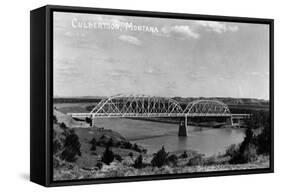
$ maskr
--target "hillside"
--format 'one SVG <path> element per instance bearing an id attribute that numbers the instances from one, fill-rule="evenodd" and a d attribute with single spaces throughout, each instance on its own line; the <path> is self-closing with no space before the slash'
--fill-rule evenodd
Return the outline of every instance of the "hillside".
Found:
<path id="1" fill-rule="evenodd" d="M 55 114 L 53 114 L 56 118 L 59 124 L 60 123 L 64 123 L 67 127 L 71 128 L 82 127 L 87 127 L 90 125 L 82 121 L 76 121 L 70 116 L 63 113 L 59 111 L 54 109 L 53 112 Z"/>

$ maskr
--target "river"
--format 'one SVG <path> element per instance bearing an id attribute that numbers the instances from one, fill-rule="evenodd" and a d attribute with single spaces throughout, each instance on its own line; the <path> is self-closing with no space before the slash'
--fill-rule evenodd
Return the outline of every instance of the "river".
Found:
<path id="1" fill-rule="evenodd" d="M 146 121 L 141 120 L 123 119 L 115 119 L 95 119 L 95 125 L 99 127 L 103 127 L 120 133 L 120 134 L 128 139 L 141 145 L 147 149 L 149 153 L 153 153 L 157 151 L 164 145 L 166 150 L 170 151 L 195 150 L 207 156 L 225 152 L 226 148 L 232 144 L 237 144 L 243 141 L 244 135 L 244 130 L 236 128 L 217 128 L 203 127 L 189 126 L 188 131 L 188 137 L 178 137 L 178 125 L 174 124 Z"/>

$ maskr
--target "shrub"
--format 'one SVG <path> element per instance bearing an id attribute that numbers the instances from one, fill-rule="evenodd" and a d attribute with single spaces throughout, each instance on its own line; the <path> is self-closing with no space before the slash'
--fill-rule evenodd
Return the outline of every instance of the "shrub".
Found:
<path id="1" fill-rule="evenodd" d="M 178 158 L 175 154 L 171 154 L 173 155 L 168 156 L 168 160 L 167 158 L 168 162 L 169 162 L 173 164 L 173 165 L 177 165 L 177 162 Z"/>
<path id="2" fill-rule="evenodd" d="M 229 156 L 231 159 L 239 154 L 239 145 L 233 144 L 231 145 L 227 148 L 224 156 Z"/>
<path id="3" fill-rule="evenodd" d="M 54 115 L 53 116 L 53 123 L 56 124 L 58 123 L 57 117 Z"/>
<path id="4" fill-rule="evenodd" d="M 166 152 L 164 147 L 163 145 L 162 149 L 161 149 L 156 153 L 155 153 L 151 162 L 152 166 L 157 167 L 161 167 L 165 164 L 167 163 L 168 154 L 170 154 Z"/>
<path id="5" fill-rule="evenodd" d="M 196 156 L 191 158 L 187 164 L 187 165 L 192 166 L 203 165 L 203 160 L 202 155 L 198 155 Z"/>
<path id="6" fill-rule="evenodd" d="M 58 168 L 60 165 L 60 160 L 54 156 L 53 157 L 53 166 L 54 168 Z"/>
<path id="7" fill-rule="evenodd" d="M 91 147 L 91 151 L 95 151 L 96 150 L 97 142 L 95 138 L 94 138 L 90 141 Z"/>
<path id="8" fill-rule="evenodd" d="M 60 141 L 56 138 L 54 138 L 53 141 L 53 154 L 56 154 L 58 152 L 62 149 L 62 145 Z"/>
<path id="9" fill-rule="evenodd" d="M 106 136 L 104 135 L 102 135 L 97 141 L 97 145 L 102 146 L 107 146 L 107 144 L 108 140 L 106 140 Z"/>
<path id="10" fill-rule="evenodd" d="M 211 156 L 209 157 L 204 159 L 203 162 L 204 165 L 211 165 L 224 164 L 225 163 L 225 159 L 221 159 L 217 156 L 213 155 L 215 156 Z"/>
<path id="11" fill-rule="evenodd" d="M 121 156 L 118 154 L 114 154 L 114 157 L 117 161 L 121 162 L 123 160 Z"/>
<path id="12" fill-rule="evenodd" d="M 127 149 L 131 149 L 132 148 L 132 144 L 129 142 L 124 142 L 124 148 Z"/>
<path id="13" fill-rule="evenodd" d="M 60 128 L 62 128 L 64 130 L 67 128 L 65 124 L 66 123 L 61 122 L 63 123 L 60 123 Z"/>
<path id="14" fill-rule="evenodd" d="M 243 154 L 243 161 L 246 162 L 252 162 L 256 160 L 257 160 L 257 149 L 255 145 L 251 144 L 249 144 L 246 148 Z"/>
<path id="15" fill-rule="evenodd" d="M 141 152 L 141 150 L 137 144 L 135 143 L 132 148 L 134 151 Z"/>
<path id="16" fill-rule="evenodd" d="M 116 141 L 115 147 L 119 147 L 123 144 L 119 141 L 117 143 Z"/>
<path id="17" fill-rule="evenodd" d="M 111 152 L 110 147 L 109 144 L 106 148 L 106 149 L 103 154 L 102 158 L 102 162 L 103 162 L 108 165 L 114 160 L 114 155 L 112 151 Z"/>
<path id="18" fill-rule="evenodd" d="M 147 153 L 147 149 L 142 149 L 142 153 L 145 154 Z"/>
<path id="19" fill-rule="evenodd" d="M 101 169 L 103 167 L 103 163 L 101 162 L 97 162 L 95 166 L 99 169 Z"/>
<path id="20" fill-rule="evenodd" d="M 68 161 L 68 162 L 72 162 L 76 161 L 76 151 L 69 147 L 66 147 L 63 151 L 61 155 L 62 159 Z"/>
<path id="21" fill-rule="evenodd" d="M 239 153 L 234 153 L 233 157 L 232 155 L 229 161 L 230 164 L 234 164 L 245 163 L 243 157 L 243 155 L 238 152 Z"/>
<path id="22" fill-rule="evenodd" d="M 187 158 L 188 156 L 186 151 L 184 151 L 183 154 L 182 153 L 180 157 L 183 158 Z"/>
<path id="23" fill-rule="evenodd" d="M 143 167 L 143 161 L 142 163 L 143 159 L 143 158 L 141 154 L 140 154 L 136 160 L 135 159 L 133 167 L 138 169 Z"/>
<path id="24" fill-rule="evenodd" d="M 128 156 L 129 154 L 129 157 L 133 158 L 133 156 L 134 156 L 132 152 L 129 152 Z"/>

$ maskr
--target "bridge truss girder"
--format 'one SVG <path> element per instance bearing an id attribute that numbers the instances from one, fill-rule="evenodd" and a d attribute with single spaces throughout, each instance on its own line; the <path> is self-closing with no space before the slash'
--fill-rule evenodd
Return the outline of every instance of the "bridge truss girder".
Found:
<path id="1" fill-rule="evenodd" d="M 183 109 L 179 103 L 173 99 L 169 98 L 161 97 L 153 97 L 141 95 L 118 95 L 106 98 L 99 102 L 90 113 L 92 117 L 137 117 L 180 117 L 189 116 L 193 117 L 198 116 L 231 116 L 231 113 L 227 105 L 219 101 L 215 100 L 198 100 L 191 102 Z"/>

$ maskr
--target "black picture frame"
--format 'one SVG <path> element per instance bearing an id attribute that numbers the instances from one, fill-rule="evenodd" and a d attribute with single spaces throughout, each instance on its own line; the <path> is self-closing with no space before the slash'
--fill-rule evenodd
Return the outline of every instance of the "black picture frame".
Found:
<path id="1" fill-rule="evenodd" d="M 235 175 L 265 173 L 274 173 L 274 19 L 253 18 L 207 15 L 175 13 L 140 11 L 82 7 L 59 6 L 55 5 L 48 5 L 34 10 L 30 11 L 30 72 L 31 70 L 30 83 L 31 87 L 30 94 L 30 120 L 31 124 L 30 129 L 30 180 L 44 186 L 53 186 L 74 185 L 87 184 L 110 183 L 154 180 L 188 178 Z M 84 13 L 89 13 L 115 15 L 163 18 L 190 19 L 216 21 L 268 24 L 270 27 L 270 43 L 269 47 L 270 53 L 269 69 L 270 83 L 270 127 L 271 143 L 270 168 L 264 169 L 236 170 L 234 171 L 224 171 L 197 173 L 174 174 L 153 176 L 138 176 L 119 178 L 110 178 L 82 180 L 56 181 L 52 181 L 52 149 L 51 145 L 52 137 L 52 127 L 53 81 L 53 11 L 63 12 Z"/>

